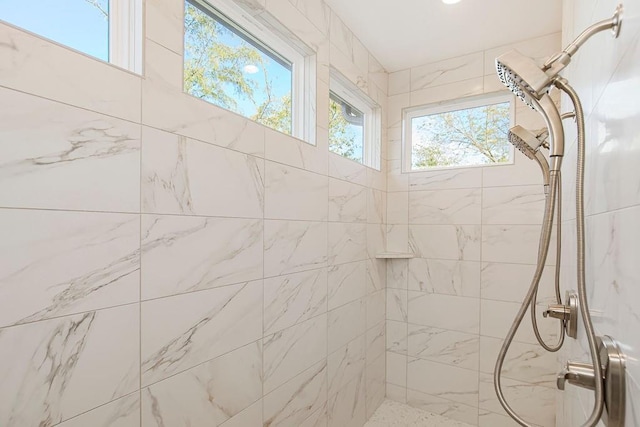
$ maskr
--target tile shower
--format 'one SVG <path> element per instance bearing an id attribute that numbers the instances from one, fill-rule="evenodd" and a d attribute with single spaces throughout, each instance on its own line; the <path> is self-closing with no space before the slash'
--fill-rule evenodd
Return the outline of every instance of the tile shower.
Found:
<path id="1" fill-rule="evenodd" d="M 493 70 L 493 58 L 511 47 L 539 59 L 555 52 L 594 16 L 608 15 L 614 2 L 589 0 L 585 6 L 565 0 L 563 32 L 389 74 L 322 0 L 239 0 L 249 12 L 274 17 L 317 53 L 317 143 L 315 147 L 182 93 L 182 0 L 145 1 L 145 76 L 141 77 L 78 54 L 0 22 L 0 426 L 122 427 L 195 425 L 247 426 L 362 426 L 386 397 L 475 426 L 511 426 L 494 395 L 491 378 L 495 357 L 532 272 L 543 202 L 538 167 L 517 153 L 514 165 L 401 174 L 401 110 L 407 107 L 502 90 Z M 634 285 L 640 279 L 631 254 L 637 253 L 638 183 L 637 159 L 636 103 L 626 93 L 637 92 L 638 23 L 630 18 L 621 41 L 604 40 L 581 53 L 568 76 L 584 96 L 589 119 L 588 230 L 595 244 L 588 256 L 597 328 L 630 345 L 628 420 L 640 425 L 637 359 L 637 292 Z M 543 353 L 529 332 L 518 335 L 507 360 L 504 384 L 515 407 L 541 426 L 578 426 L 592 399 L 574 390 L 555 393 L 556 356 Z M 383 114 L 382 172 L 357 164 L 327 151 L 329 67 L 334 67 L 382 106 Z M 534 129 L 543 125 L 535 113 L 517 104 L 516 123 Z M 570 242 L 573 224 L 571 188 L 565 188 L 565 242 Z M 416 253 L 411 260 L 378 260 L 375 255 L 385 250 Z M 572 283 L 572 246 L 565 243 L 564 281 Z M 583 356 L 583 340 L 570 346 L 560 358 Z M 637 17 L 640 9 L 629 3 L 627 13 Z"/>

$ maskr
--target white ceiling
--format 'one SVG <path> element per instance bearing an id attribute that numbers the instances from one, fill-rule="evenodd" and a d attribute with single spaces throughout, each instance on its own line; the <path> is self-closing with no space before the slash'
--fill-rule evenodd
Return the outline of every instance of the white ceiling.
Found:
<path id="1" fill-rule="evenodd" d="M 444 5 L 441 0 L 325 0 L 335 12 L 383 65 L 387 71 L 391 72 L 427 63 L 470 53 L 560 31 L 562 4 L 561 0 L 465 0 L 453 5 Z"/>

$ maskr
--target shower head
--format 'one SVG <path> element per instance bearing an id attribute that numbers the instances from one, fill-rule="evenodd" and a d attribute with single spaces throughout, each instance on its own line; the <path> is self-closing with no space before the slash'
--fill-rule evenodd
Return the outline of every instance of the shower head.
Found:
<path id="1" fill-rule="evenodd" d="M 548 136 L 548 132 L 544 129 L 534 133 L 518 125 L 516 125 L 509 130 L 508 137 L 509 142 L 513 145 L 530 159 L 535 160 L 539 165 L 542 171 L 545 188 L 548 188 L 550 179 L 550 168 L 547 160 L 540 150 L 540 147 L 545 145 L 546 139 Z"/>
<path id="2" fill-rule="evenodd" d="M 534 133 L 518 125 L 516 125 L 509 130 L 508 137 L 509 142 L 513 145 L 529 158 L 534 159 L 536 153 L 545 143 L 548 133 L 545 129 L 538 131 Z"/>

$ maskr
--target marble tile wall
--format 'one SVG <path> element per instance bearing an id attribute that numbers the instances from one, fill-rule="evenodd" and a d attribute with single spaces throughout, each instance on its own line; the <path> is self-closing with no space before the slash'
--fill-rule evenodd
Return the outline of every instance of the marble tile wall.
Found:
<path id="1" fill-rule="evenodd" d="M 287 30 L 317 54 L 318 127 L 316 147 L 182 93 L 182 0 L 145 0 L 145 72 L 142 77 L 88 57 L 0 22 L 0 339 L 0 425 L 4 427 L 55 426 L 151 427 L 156 426 L 362 426 L 385 396 L 385 302 L 386 264 L 374 256 L 386 247 L 386 172 L 371 169 L 327 152 L 329 69 L 332 65 L 386 109 L 388 77 L 384 69 L 322 0 L 237 0 L 238 4 L 257 18 Z"/>
<path id="2" fill-rule="evenodd" d="M 564 74 L 580 95 L 586 115 L 586 157 L 585 180 L 586 230 L 586 279 L 593 322 L 598 335 L 609 335 L 619 341 L 627 356 L 626 399 L 626 426 L 640 425 L 640 344 L 638 332 L 640 325 L 640 268 L 637 263 L 640 250 L 640 228 L 637 221 L 640 216 L 640 173 L 638 166 L 640 159 L 640 142 L 638 120 L 640 109 L 636 94 L 640 91 L 640 20 L 640 5 L 634 1 L 626 1 L 624 5 L 624 20 L 620 36 L 616 40 L 607 33 L 595 35 L 578 52 Z M 568 43 L 584 29 L 595 22 L 610 17 L 619 2 L 609 1 L 582 1 L 564 0 L 563 5 L 563 43 Z M 568 386 L 565 392 L 558 392 L 557 418 L 566 426 L 581 425 L 592 412 L 593 394 Z M 575 184 L 565 181 L 565 216 L 564 241 L 575 240 Z M 579 328 L 579 340 L 571 340 L 560 360 L 589 360 L 584 328 Z M 570 288 L 576 288 L 575 269 L 575 243 L 563 248 L 563 282 Z M 566 165 L 575 171 L 576 153 L 575 130 L 567 141 Z M 570 110 L 570 101 L 562 98 L 563 109 Z"/>
<path id="3" fill-rule="evenodd" d="M 388 250 L 415 252 L 415 259 L 389 261 L 387 273 L 387 397 L 473 425 L 494 427 L 514 425 L 502 410 L 493 390 L 492 373 L 498 351 L 529 284 L 533 271 L 544 201 L 539 167 L 516 151 L 514 164 L 508 165 L 404 173 L 401 169 L 401 135 L 402 109 L 504 90 L 495 74 L 494 57 L 512 48 L 537 58 L 547 57 L 559 49 L 561 35 L 557 33 L 507 46 L 503 46 L 390 74 L 388 113 L 389 132 L 387 200 Z M 503 374 L 507 398 L 537 426 L 554 425 L 555 409 L 554 375 L 557 365 L 555 356 L 546 353 L 537 345 L 527 318 L 509 353 Z M 516 102 L 516 123 L 535 129 L 543 125 L 536 113 Z M 557 324 L 540 321 L 548 340 L 555 335 Z M 547 274 L 542 285 L 547 296 L 552 292 L 551 276 Z"/>

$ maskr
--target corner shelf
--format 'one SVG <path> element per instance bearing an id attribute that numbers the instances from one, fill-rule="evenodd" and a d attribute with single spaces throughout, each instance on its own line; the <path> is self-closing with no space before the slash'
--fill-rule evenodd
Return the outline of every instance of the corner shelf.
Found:
<path id="1" fill-rule="evenodd" d="M 408 259 L 415 258 L 415 254 L 414 253 L 406 252 L 382 252 L 384 253 L 379 253 L 376 255 L 376 259 Z"/>

